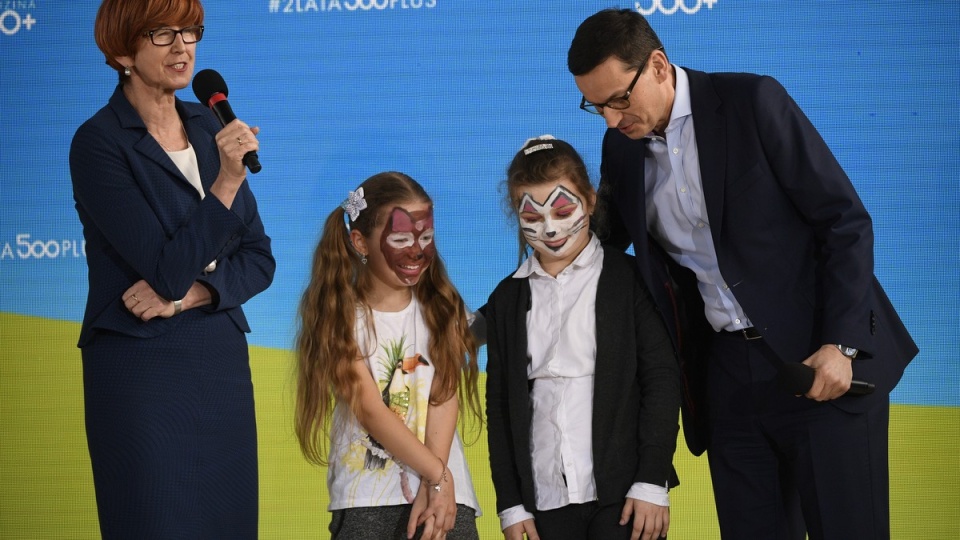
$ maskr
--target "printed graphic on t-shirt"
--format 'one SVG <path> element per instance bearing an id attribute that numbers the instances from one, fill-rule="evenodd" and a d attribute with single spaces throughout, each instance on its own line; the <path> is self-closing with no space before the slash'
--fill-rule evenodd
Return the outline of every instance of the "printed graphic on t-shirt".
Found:
<path id="1" fill-rule="evenodd" d="M 406 339 L 404 335 L 399 341 L 391 340 L 382 343 L 377 358 L 370 360 L 384 404 L 406 424 L 422 443 L 425 438 L 425 425 L 429 394 L 429 377 L 426 381 L 415 373 L 418 367 L 431 365 L 422 354 L 416 353 L 406 357 Z M 384 487 L 389 486 L 391 477 L 399 474 L 400 488 L 407 502 L 413 502 L 415 493 L 410 484 L 407 468 L 395 460 L 372 435 L 366 434 L 361 439 L 353 442 L 350 451 L 345 457 L 344 465 L 353 472 L 358 472 L 360 476 L 383 475 Z"/>

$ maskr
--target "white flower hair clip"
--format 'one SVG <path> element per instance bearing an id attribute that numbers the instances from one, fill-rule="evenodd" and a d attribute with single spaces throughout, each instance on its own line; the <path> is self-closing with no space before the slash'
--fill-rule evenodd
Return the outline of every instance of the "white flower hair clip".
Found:
<path id="1" fill-rule="evenodd" d="M 552 135 L 547 134 L 532 138 L 527 139 L 522 146 L 524 155 L 530 155 L 530 154 L 541 150 L 554 148 L 552 143 L 543 143 L 532 146 L 528 148 L 523 148 L 533 141 L 538 141 L 557 140 Z"/>
<path id="2" fill-rule="evenodd" d="M 364 192 L 363 187 L 359 187 L 356 191 L 349 191 L 348 197 L 340 205 L 349 216 L 351 222 L 355 222 L 361 211 L 367 208 L 367 203 L 364 198 Z"/>

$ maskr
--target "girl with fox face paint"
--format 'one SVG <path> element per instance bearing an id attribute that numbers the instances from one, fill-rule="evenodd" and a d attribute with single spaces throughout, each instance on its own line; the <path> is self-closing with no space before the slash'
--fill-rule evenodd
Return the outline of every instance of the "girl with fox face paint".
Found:
<path id="1" fill-rule="evenodd" d="M 457 429 L 458 417 L 467 410 L 480 419 L 477 385 L 477 343 L 470 331 L 467 308 L 448 277 L 434 240 L 433 203 L 421 185 L 405 174 L 387 171 L 368 178 L 328 217 L 314 255 L 310 281 L 302 296 L 297 347 L 298 376 L 296 430 L 303 453 L 310 462 L 327 465 L 331 518 L 329 529 L 332 539 L 367 538 L 401 539 L 417 534 L 432 540 L 478 540 L 476 523 L 479 507 Z"/>
<path id="2" fill-rule="evenodd" d="M 419 280 L 420 276 L 433 261 L 436 251 L 433 241 L 434 233 L 432 207 L 414 209 L 413 213 L 402 207 L 395 207 L 390 211 L 389 217 L 380 234 L 380 250 L 388 271 L 393 272 L 405 285 L 415 285 Z"/>

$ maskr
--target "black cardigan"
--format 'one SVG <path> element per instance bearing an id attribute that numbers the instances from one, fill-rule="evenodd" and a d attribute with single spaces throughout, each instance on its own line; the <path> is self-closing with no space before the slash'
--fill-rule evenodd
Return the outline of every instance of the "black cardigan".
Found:
<path id="1" fill-rule="evenodd" d="M 604 247 L 604 258 L 596 295 L 596 332 L 597 346 L 595 374 L 592 445 L 598 500 L 601 506 L 622 501 L 633 483 L 639 482 L 672 487 L 679 483 L 672 462 L 677 440 L 680 399 L 680 378 L 677 358 L 660 314 L 638 274 L 632 257 L 612 248 Z M 521 504 L 530 512 L 536 510 L 529 440 L 530 424 L 526 315 L 531 306 L 529 280 L 507 277 L 493 291 L 486 307 L 488 350 L 486 401 L 490 461 L 499 512 Z"/>

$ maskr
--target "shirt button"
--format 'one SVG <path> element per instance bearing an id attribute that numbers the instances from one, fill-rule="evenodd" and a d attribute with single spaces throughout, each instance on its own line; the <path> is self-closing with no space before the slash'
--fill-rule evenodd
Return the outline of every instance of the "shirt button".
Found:
<path id="1" fill-rule="evenodd" d="M 681 193 L 686 193 L 687 190 L 686 187 L 681 187 L 680 190 Z"/>
<path id="2" fill-rule="evenodd" d="M 733 321 L 737 324 L 740 324 L 741 322 L 742 321 L 738 318 Z"/>
<path id="3" fill-rule="evenodd" d="M 674 147 L 673 152 L 675 155 L 679 153 L 679 148 L 675 148 Z"/>
<path id="4" fill-rule="evenodd" d="M 697 226 L 701 229 L 705 227 L 705 224 L 703 222 L 699 222 Z"/>

